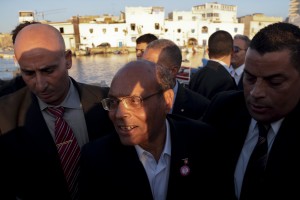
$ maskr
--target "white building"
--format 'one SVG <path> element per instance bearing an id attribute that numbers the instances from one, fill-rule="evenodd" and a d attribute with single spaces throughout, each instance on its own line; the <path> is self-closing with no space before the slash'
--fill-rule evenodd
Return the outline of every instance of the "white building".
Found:
<path id="1" fill-rule="evenodd" d="M 240 22 L 244 24 L 245 26 L 244 34 L 248 36 L 251 40 L 257 32 L 261 29 L 269 25 L 277 22 L 281 22 L 283 21 L 282 17 L 273 17 L 265 16 L 264 14 L 260 13 L 254 13 L 256 14 L 248 15 L 244 16 L 239 18 Z"/>
<path id="2" fill-rule="evenodd" d="M 165 26 L 169 30 L 164 32 L 164 37 L 172 40 L 180 46 L 184 46 L 188 44 L 190 39 L 195 38 L 199 46 L 206 46 L 209 36 L 213 33 L 218 30 L 224 30 L 228 32 L 233 36 L 236 34 L 243 34 L 244 30 L 244 23 L 238 23 L 237 17 L 237 11 L 236 6 L 220 4 L 216 3 L 206 3 L 202 5 L 193 6 L 191 11 L 175 11 L 168 14 L 169 19 L 165 21 Z"/>
<path id="3" fill-rule="evenodd" d="M 209 37 L 212 33 L 218 30 L 223 30 L 227 31 L 233 36 L 236 34 L 243 34 L 244 30 L 244 23 L 238 23 L 236 18 L 237 12 L 236 6 L 213 3 L 205 3 L 205 4 L 192 7 L 191 11 L 175 11 L 168 14 L 168 19 L 165 19 L 165 11 L 163 7 L 125 7 L 125 11 L 120 17 L 112 16 L 95 16 L 73 17 L 67 22 L 46 22 L 57 28 L 62 33 L 66 43 L 66 47 L 72 49 L 82 49 L 96 47 L 102 43 L 109 43 L 111 47 L 123 47 L 121 46 L 134 47 L 136 44 L 136 38 L 146 33 L 150 33 L 154 34 L 160 38 L 164 38 L 172 40 L 180 47 L 184 47 L 192 42 L 193 45 L 198 45 L 202 46 L 206 45 Z"/>
<path id="4" fill-rule="evenodd" d="M 159 37 L 163 34 L 163 30 L 165 18 L 165 12 L 163 7 L 125 7 L 125 13 L 127 37 L 127 45 L 131 46 L 135 46 L 136 45 L 135 41 L 138 36 L 148 33 L 151 33 Z"/>
<path id="5" fill-rule="evenodd" d="M 290 0 L 290 4 L 289 13 L 288 22 L 296 25 L 300 27 L 300 0 Z"/>

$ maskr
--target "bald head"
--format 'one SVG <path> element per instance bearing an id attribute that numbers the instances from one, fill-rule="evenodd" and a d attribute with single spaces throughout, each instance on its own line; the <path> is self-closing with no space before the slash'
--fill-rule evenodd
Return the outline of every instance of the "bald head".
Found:
<path id="1" fill-rule="evenodd" d="M 115 75 L 112 81 L 111 85 L 111 89 L 118 88 L 118 90 L 127 93 L 125 94 L 130 94 L 132 88 L 139 87 L 143 88 L 146 90 L 150 89 L 151 90 L 166 90 L 171 88 L 170 85 L 173 85 L 173 79 L 171 73 L 166 69 L 152 62 L 145 60 L 135 60 L 137 61 L 132 61 L 123 66 Z M 119 90 L 121 86 L 122 90 Z"/>
<path id="2" fill-rule="evenodd" d="M 155 70 L 155 63 L 150 62 L 145 60 L 136 60 L 138 61 L 133 61 L 128 63 L 121 68 L 115 75 L 112 81 L 111 86 L 112 87 L 116 86 L 119 87 L 121 86 L 128 89 L 136 87 L 138 85 L 143 88 L 153 85 L 153 83 L 158 83 Z M 158 88 L 158 84 L 156 85 Z"/>
<path id="3" fill-rule="evenodd" d="M 61 52 L 65 51 L 65 44 L 63 38 L 61 34 L 57 29 L 52 26 L 45 24 L 32 24 L 32 25 L 24 27 L 18 34 L 16 38 L 14 46 L 15 53 L 17 60 L 22 54 L 22 53 L 36 49 L 43 49 L 54 52 L 63 51 Z"/>
<path id="4" fill-rule="evenodd" d="M 181 65 L 182 60 L 182 56 L 180 48 L 172 41 L 167 39 L 158 39 L 149 43 L 143 55 L 144 60 L 145 59 L 159 64 L 170 69 L 175 68 L 179 69 Z"/>

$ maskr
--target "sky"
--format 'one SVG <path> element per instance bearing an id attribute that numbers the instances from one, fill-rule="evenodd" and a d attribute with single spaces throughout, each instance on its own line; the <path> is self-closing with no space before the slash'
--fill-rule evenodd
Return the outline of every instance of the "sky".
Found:
<path id="1" fill-rule="evenodd" d="M 213 1 L 203 0 L 1 0 L 0 13 L 0 33 L 10 33 L 18 24 L 18 11 L 33 11 L 37 13 L 37 20 L 48 20 L 54 22 L 60 22 L 68 20 L 73 16 L 98 15 L 106 14 L 117 15 L 125 11 L 125 7 L 137 7 L 160 6 L 164 7 L 166 14 L 173 11 L 191 11 L 192 6 L 199 5 L 210 2 L 216 2 L 222 4 L 233 5 L 237 5 L 237 15 L 238 17 L 246 15 L 250 15 L 256 13 L 262 13 L 268 16 L 282 17 L 284 19 L 288 17 L 290 0 L 217 0 Z M 42 14 L 42 12 L 44 15 L 44 19 Z"/>

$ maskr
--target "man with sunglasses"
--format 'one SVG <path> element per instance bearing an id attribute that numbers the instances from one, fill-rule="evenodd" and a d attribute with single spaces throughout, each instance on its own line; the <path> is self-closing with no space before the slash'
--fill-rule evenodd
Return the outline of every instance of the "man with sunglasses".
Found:
<path id="1" fill-rule="evenodd" d="M 112 81 L 108 97 L 102 100 L 103 108 L 108 111 L 109 116 L 115 127 L 116 133 L 104 138 L 88 144 L 83 148 L 81 160 L 80 193 L 83 200 L 96 199 L 141 199 L 146 200 L 185 199 L 218 199 L 222 193 L 219 186 L 222 179 L 216 167 L 221 166 L 217 155 L 218 143 L 214 140 L 215 132 L 211 127 L 202 122 L 178 116 L 168 115 L 173 103 L 174 94 L 172 88 L 174 81 L 168 69 L 146 60 L 139 60 L 128 63 L 116 73 Z"/>
<path id="2" fill-rule="evenodd" d="M 244 67 L 246 53 L 248 48 L 250 44 L 250 40 L 246 35 L 242 35 L 238 34 L 234 36 L 233 45 L 233 51 L 231 59 L 231 65 L 233 69 L 233 71 L 232 75 L 238 87 L 238 89 L 242 90 L 243 88 L 243 84 L 242 80 Z"/>

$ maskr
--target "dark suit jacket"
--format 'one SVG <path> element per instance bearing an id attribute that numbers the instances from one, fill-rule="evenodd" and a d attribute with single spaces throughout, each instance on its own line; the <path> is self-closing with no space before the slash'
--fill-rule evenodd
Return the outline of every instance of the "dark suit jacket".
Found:
<path id="1" fill-rule="evenodd" d="M 37 99 L 26 87 L 15 92 L 0 98 L 0 166 L 0 199 L 14 199 L 17 195 L 20 199 L 39 200 L 68 200 L 69 198 L 66 184 L 55 144 L 40 110 Z M 90 140 L 93 140 L 113 130 L 113 126 L 108 117 L 107 111 L 104 110 L 100 104 L 100 100 L 107 95 L 108 89 L 84 84 L 78 84 L 73 80 L 74 85 L 78 89 L 84 113 Z"/>
<path id="2" fill-rule="evenodd" d="M 299 189 L 300 185 L 299 182 L 295 181 L 300 179 L 300 147 L 299 143 L 300 139 L 300 129 L 299 125 L 300 113 L 300 103 L 291 113 L 286 116 L 280 128 L 270 151 L 266 168 L 266 174 L 264 186 L 265 193 L 261 194 L 261 199 L 269 200 L 270 199 L 300 199 Z M 227 169 L 231 179 L 227 182 L 232 185 L 232 192 L 233 190 L 233 178 L 236 164 L 238 159 L 250 125 L 251 117 L 246 107 L 244 98 L 243 91 L 229 91 L 218 94 L 212 101 L 206 113 L 203 118 L 204 121 L 209 123 L 222 131 L 220 137 L 222 138 L 224 146 L 224 150 L 227 154 L 227 160 L 232 162 L 227 163 Z"/>
<path id="3" fill-rule="evenodd" d="M 234 80 L 231 76 L 230 74 L 222 65 L 215 61 L 209 60 L 206 66 L 199 69 L 191 78 L 188 88 L 196 92 L 201 94 L 211 100 L 213 96 L 219 92 L 223 91 L 232 90 L 236 90 L 237 88 L 236 84 Z"/>
<path id="4" fill-rule="evenodd" d="M 204 113 L 210 102 L 210 100 L 200 94 L 193 91 L 189 89 L 184 87 L 180 84 L 178 84 L 178 89 L 176 97 L 174 103 L 173 107 L 172 114 L 180 115 L 193 119 L 200 119 L 201 117 Z"/>
<path id="5" fill-rule="evenodd" d="M 215 154 L 218 147 L 214 140 L 215 133 L 211 128 L 202 122 L 173 115 L 169 115 L 168 120 L 170 124 L 171 140 L 171 156 L 170 173 L 169 177 L 167 199 L 217 199 L 222 194 L 218 186 L 222 179 L 219 174 L 220 170 L 215 169 L 220 168 L 219 159 Z M 122 145 L 117 134 L 115 133 L 88 144 L 83 147 L 81 159 L 81 174 L 79 187 L 82 200 L 101 199 L 115 199 L 148 200 L 153 199 L 149 182 L 143 166 L 139 159 L 134 146 L 126 146 Z M 183 165 L 183 158 L 188 158 L 190 170 L 190 174 L 187 176 L 180 175 L 180 169 Z"/>
<path id="6" fill-rule="evenodd" d="M 19 75 L 17 76 L 12 79 L 8 81 L 3 81 L 5 82 L 1 85 L 0 86 L 0 97 L 10 93 L 12 93 L 26 86 L 26 84 L 23 79 L 21 75 Z"/>

